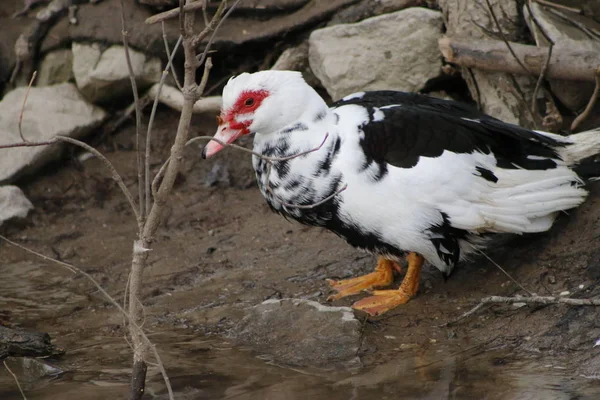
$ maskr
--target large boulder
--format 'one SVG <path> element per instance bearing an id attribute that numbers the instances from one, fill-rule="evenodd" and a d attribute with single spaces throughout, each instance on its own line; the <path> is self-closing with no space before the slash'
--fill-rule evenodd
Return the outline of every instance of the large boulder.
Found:
<path id="1" fill-rule="evenodd" d="M 77 87 L 89 100 L 95 103 L 105 103 L 117 97 L 131 93 L 129 71 L 124 46 L 114 45 L 104 50 L 96 43 L 86 44 L 74 42 L 72 46 L 73 56 L 73 71 Z M 143 53 L 130 49 L 131 66 L 139 89 L 143 89 L 160 80 L 162 72 L 160 59 L 156 57 L 148 57 Z"/>
<path id="2" fill-rule="evenodd" d="M 105 112 L 100 108 L 88 103 L 82 96 L 74 85 L 69 82 L 57 85 L 42 87 L 31 87 L 23 112 L 22 131 L 25 139 L 31 142 L 51 140 L 55 135 L 63 135 L 78 138 L 88 133 L 102 122 L 106 116 Z M 49 146 L 37 146 L 0 149 L 0 184 L 13 181 L 21 175 L 33 171 L 51 160 L 59 157 L 61 148 L 59 142 Z M 8 144 L 22 142 L 19 134 L 18 123 L 22 105 L 27 91 L 27 87 L 22 87 L 9 92 L 0 102 L 0 144 Z"/>
<path id="3" fill-rule="evenodd" d="M 35 82 L 37 86 L 47 86 L 70 81 L 74 78 L 72 64 L 73 66 L 73 55 L 71 49 L 59 49 L 46 54 L 39 65 L 37 78 Z"/>
<path id="4" fill-rule="evenodd" d="M 354 316 L 352 309 L 348 307 L 334 307 L 322 305 L 314 301 L 299 299 L 270 299 L 250 309 L 247 316 L 238 324 L 234 338 L 237 342 L 265 355 L 277 362 L 289 365 L 324 368 L 347 367 L 356 367 L 361 364 L 357 356 L 361 336 L 360 332 L 361 324 Z"/>
<path id="5" fill-rule="evenodd" d="M 427 81 L 440 75 L 441 57 L 437 45 L 442 30 L 442 13 L 424 8 L 409 8 L 404 10 L 367 19 L 358 23 L 337 25 L 313 31 L 309 39 L 309 60 L 311 68 L 334 100 L 356 91 L 369 90 L 392 89 L 406 91 L 418 91 L 424 87 Z"/>

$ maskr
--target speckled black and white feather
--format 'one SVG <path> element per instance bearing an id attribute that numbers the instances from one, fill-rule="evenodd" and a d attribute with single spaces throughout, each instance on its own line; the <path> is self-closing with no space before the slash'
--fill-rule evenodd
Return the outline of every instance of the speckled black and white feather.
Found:
<path id="1" fill-rule="evenodd" d="M 407 251 L 417 252 L 442 271 L 448 274 L 456 264 L 485 244 L 488 234 L 541 232 L 549 229 L 559 211 L 571 209 L 583 202 L 586 196 L 582 180 L 572 168 L 582 159 L 600 152 L 600 132 L 596 130 L 566 137 L 526 129 L 505 123 L 454 102 L 401 92 L 379 91 L 353 94 L 328 107 L 319 95 L 303 81 L 299 73 L 284 71 L 268 71 L 254 74 L 243 74 L 231 80 L 224 91 L 224 105 L 234 101 L 237 94 L 245 90 L 267 90 L 269 96 L 254 115 L 250 130 L 255 132 L 254 151 L 269 157 L 287 157 L 318 147 L 327 134 L 327 139 L 319 150 L 285 161 L 275 161 L 267 183 L 267 161 L 255 156 L 253 162 L 260 190 L 273 210 L 303 223 L 327 228 L 344 238 L 352 245 L 373 253 L 398 259 Z M 300 208 L 289 205 L 312 205 L 336 193 L 344 184 L 348 187 L 329 201 L 312 208 Z"/>

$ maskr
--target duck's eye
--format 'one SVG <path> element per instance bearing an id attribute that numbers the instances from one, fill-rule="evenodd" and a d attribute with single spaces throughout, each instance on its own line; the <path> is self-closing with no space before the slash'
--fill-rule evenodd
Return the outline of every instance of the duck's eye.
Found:
<path id="1" fill-rule="evenodd" d="M 247 98 L 245 102 L 245 106 L 250 107 L 250 106 L 254 105 L 254 98 Z"/>

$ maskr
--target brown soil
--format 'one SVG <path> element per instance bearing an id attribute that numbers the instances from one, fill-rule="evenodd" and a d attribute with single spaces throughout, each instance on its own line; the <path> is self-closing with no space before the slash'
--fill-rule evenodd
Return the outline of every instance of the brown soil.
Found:
<path id="1" fill-rule="evenodd" d="M 244 314 L 244 309 L 270 298 L 303 297 L 325 304 L 329 291 L 324 279 L 352 277 L 372 270 L 374 258 L 358 252 L 331 233 L 289 222 L 270 212 L 255 185 L 248 154 L 229 150 L 208 162 L 200 159 L 199 146 L 187 149 L 185 164 L 149 260 L 144 279 L 143 302 L 146 314 L 145 327 L 163 354 L 176 391 L 185 392 L 192 398 L 302 398 L 317 393 L 324 398 L 350 398 L 353 392 L 332 388 L 332 381 L 343 386 L 349 375 L 305 375 L 270 367 L 240 349 L 232 359 L 220 340 Z M 418 296 L 409 303 L 366 324 L 360 356 L 366 369 L 351 384 L 361 393 L 394 397 L 407 391 L 416 398 L 433 398 L 431 382 L 444 382 L 443 369 L 430 369 L 431 365 L 455 363 L 450 381 L 458 398 L 476 398 L 501 386 L 511 368 L 518 369 L 526 359 L 535 363 L 542 376 L 555 374 L 559 365 L 561 383 L 575 377 L 599 375 L 600 350 L 592 347 L 600 335 L 600 322 L 596 308 L 556 306 L 492 306 L 450 327 L 437 327 L 473 307 L 482 296 L 519 294 L 519 288 L 485 258 L 460 266 L 446 282 L 434 268 L 425 268 Z M 62 379 L 35 389 L 30 398 L 68 398 L 79 393 L 82 382 L 100 382 L 112 373 L 123 377 L 112 385 L 98 383 L 86 398 L 122 397 L 127 392 L 126 377 L 131 354 L 125 341 L 122 318 L 84 278 L 47 263 L 5 243 L 0 243 L 3 277 L 0 281 L 0 321 L 15 326 L 49 332 L 57 345 L 66 349 L 67 355 L 55 364 L 72 372 Z M 136 225 L 125 199 L 95 158 L 79 163 L 72 160 L 48 167 L 44 174 L 20 185 L 36 207 L 26 221 L 1 226 L 0 232 L 41 253 L 67 261 L 89 272 L 116 298 L 122 300 L 127 279 Z M 512 239 L 487 253 L 529 291 L 544 295 L 556 295 L 567 290 L 575 297 L 597 297 L 600 278 L 600 186 L 592 183 L 587 203 L 561 218 L 549 233 Z M 131 191 L 135 193 L 136 163 L 132 147 L 134 128 L 129 126 L 99 147 L 122 174 Z M 178 117 L 173 111 L 161 110 L 155 128 L 156 150 L 152 169 L 156 172 L 169 149 Z M 216 163 L 228 168 L 231 183 L 206 188 L 207 174 Z M 0 377 L 0 397 L 17 396 L 11 378 Z M 213 134 L 210 121 L 196 118 L 194 134 Z M 593 391 L 561 387 L 559 391 L 591 399 Z M 158 375 L 152 373 L 149 388 L 165 394 Z M 268 397 L 266 388 L 282 388 L 283 382 L 289 382 L 280 396 Z M 327 389 L 317 390 L 316 376 L 325 380 Z M 354 299 L 343 299 L 335 305 L 350 305 Z M 476 361 L 486 351 L 493 356 Z"/>

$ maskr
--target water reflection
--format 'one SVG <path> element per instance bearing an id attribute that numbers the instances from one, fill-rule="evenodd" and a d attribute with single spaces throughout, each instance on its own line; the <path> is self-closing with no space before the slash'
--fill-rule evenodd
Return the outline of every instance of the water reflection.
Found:
<path id="1" fill-rule="evenodd" d="M 159 348 L 178 399 L 294 400 L 403 399 L 600 399 L 600 381 L 572 375 L 554 359 L 518 357 L 509 349 L 495 349 L 490 345 L 448 349 L 439 348 L 421 349 L 409 348 L 387 363 L 352 371 L 321 371 L 292 369 L 274 365 L 245 349 L 236 348 L 221 340 L 201 337 L 188 331 L 161 324 L 152 327 L 152 339 Z M 125 398 L 128 392 L 131 352 L 121 333 L 115 334 L 63 328 L 61 340 L 67 349 L 67 355 L 56 361 L 9 360 L 9 366 L 19 377 L 29 399 L 64 400 Z M 75 306 L 87 306 L 90 302 L 85 292 L 79 293 L 79 284 L 64 285 L 64 278 L 55 272 L 46 275 L 39 266 L 28 263 L 19 263 L 3 268 L 4 281 L 0 291 L 0 310 L 10 310 L 14 320 L 31 323 L 57 314 L 64 315 L 60 323 L 68 323 L 68 317 Z M 146 399 L 167 399 L 165 386 L 157 367 L 150 366 Z M 0 374 L 0 399 L 21 399 L 12 377 L 2 368 Z M 91 321 L 99 317 L 89 312 L 90 324 L 106 324 L 106 321 Z"/>

